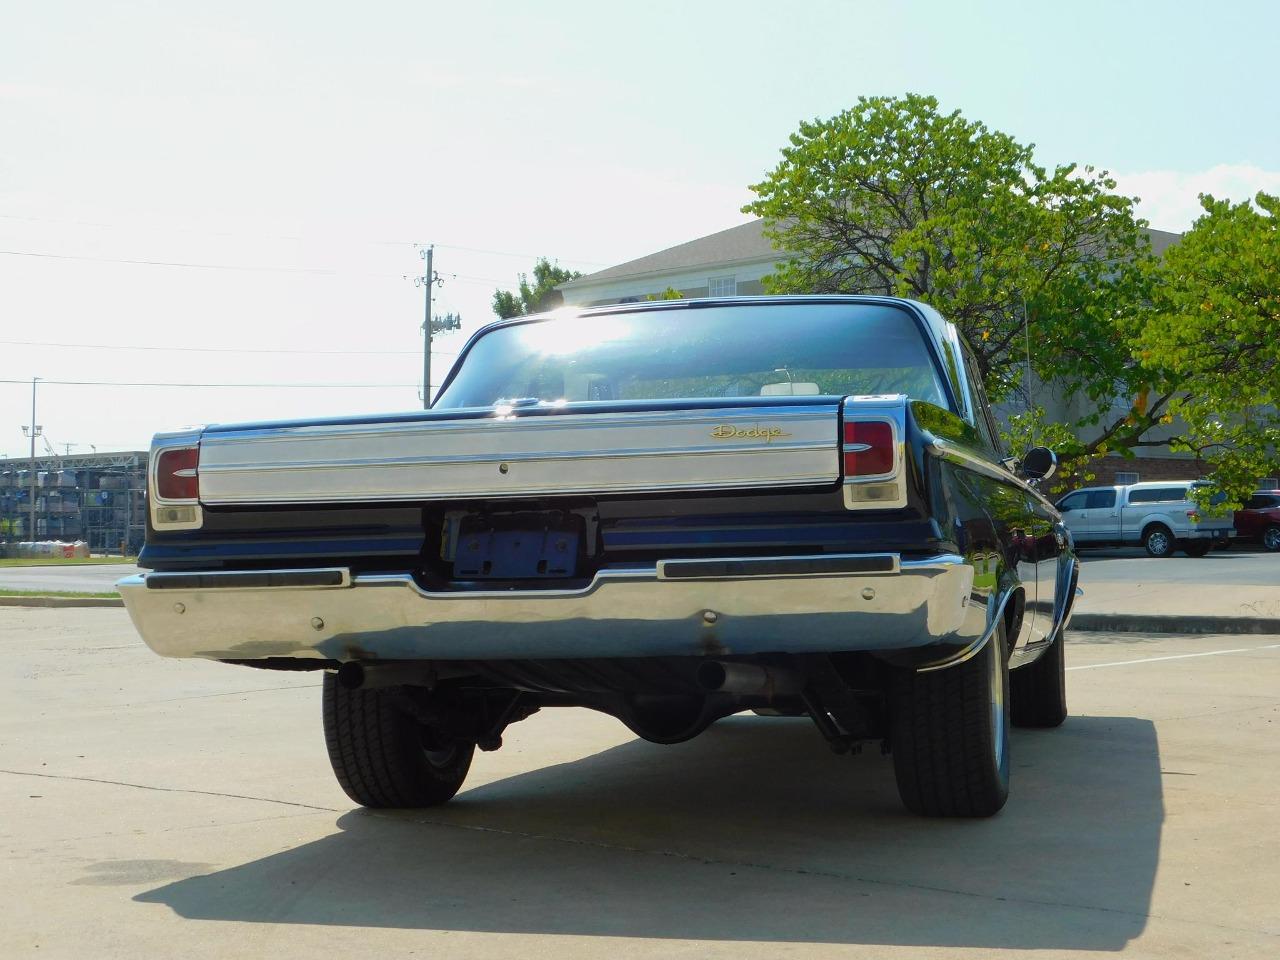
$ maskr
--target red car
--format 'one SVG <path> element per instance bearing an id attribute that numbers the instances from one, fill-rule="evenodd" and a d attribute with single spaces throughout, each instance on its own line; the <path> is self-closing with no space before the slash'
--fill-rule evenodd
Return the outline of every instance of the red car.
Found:
<path id="1" fill-rule="evenodd" d="M 1234 525 L 1240 538 L 1260 542 L 1267 551 L 1280 551 L 1280 490 L 1266 490 L 1257 492 L 1244 504 L 1244 508 L 1234 513 Z"/>

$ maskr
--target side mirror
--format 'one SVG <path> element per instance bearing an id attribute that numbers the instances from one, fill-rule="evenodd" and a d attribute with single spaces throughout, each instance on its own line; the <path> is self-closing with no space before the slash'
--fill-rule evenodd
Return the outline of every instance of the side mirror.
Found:
<path id="1" fill-rule="evenodd" d="M 1057 467 L 1057 459 L 1055 454 L 1050 448 L 1040 446 L 1032 448 L 1023 457 L 1020 464 L 1020 472 L 1023 478 L 1033 481 L 1049 479 L 1055 472 Z"/>

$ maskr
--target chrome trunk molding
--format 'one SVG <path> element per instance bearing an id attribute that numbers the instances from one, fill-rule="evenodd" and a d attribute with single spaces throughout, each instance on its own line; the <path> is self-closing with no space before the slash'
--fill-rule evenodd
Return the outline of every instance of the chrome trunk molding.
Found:
<path id="1" fill-rule="evenodd" d="M 669 491 L 828 485 L 839 479 L 837 406 L 830 403 L 655 413 L 567 413 L 550 416 L 471 419 L 437 422 L 397 422 L 366 425 L 269 427 L 206 433 L 201 440 L 199 469 L 201 502 L 211 505 L 401 501 Z M 759 430 L 739 438 L 759 427 L 779 428 L 785 434 L 761 443 Z"/>

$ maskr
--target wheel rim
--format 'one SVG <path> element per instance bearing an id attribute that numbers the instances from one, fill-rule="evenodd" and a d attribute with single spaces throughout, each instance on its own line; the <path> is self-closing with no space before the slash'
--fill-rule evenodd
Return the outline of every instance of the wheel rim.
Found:
<path id="1" fill-rule="evenodd" d="M 1270 550 L 1275 550 L 1280 549 L 1280 528 L 1270 528 L 1264 534 L 1263 542 L 1265 547 Z"/>
<path id="2" fill-rule="evenodd" d="M 429 764 L 436 769 L 445 769 L 455 762 L 458 752 L 458 746 L 455 742 L 445 749 L 439 749 L 434 742 L 430 731 L 423 727 L 420 731 L 419 739 L 423 755 Z"/>
<path id="3" fill-rule="evenodd" d="M 1148 539 L 1149 546 L 1153 553 L 1160 554 L 1167 552 L 1169 544 L 1167 535 L 1162 532 L 1153 532 Z"/>
<path id="4" fill-rule="evenodd" d="M 994 636 L 989 642 L 991 646 L 989 683 L 991 704 L 991 727 L 994 744 L 994 758 L 997 769 L 1001 768 L 1004 762 L 1006 713 L 1005 712 L 1005 691 L 1003 682 L 1000 646 Z"/>

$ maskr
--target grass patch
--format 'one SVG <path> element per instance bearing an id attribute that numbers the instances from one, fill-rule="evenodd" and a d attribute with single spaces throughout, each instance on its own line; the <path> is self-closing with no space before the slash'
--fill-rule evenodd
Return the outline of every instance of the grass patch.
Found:
<path id="1" fill-rule="evenodd" d="M 28 597 L 87 598 L 107 598 L 114 599 L 120 596 L 117 592 L 85 592 L 5 589 L 0 588 L 0 597 Z"/>
<path id="2" fill-rule="evenodd" d="M 101 557 L 79 558 L 40 557 L 36 558 L 0 558 L 0 568 L 11 567 L 68 566 L 131 563 L 136 562 L 136 557 Z"/>

